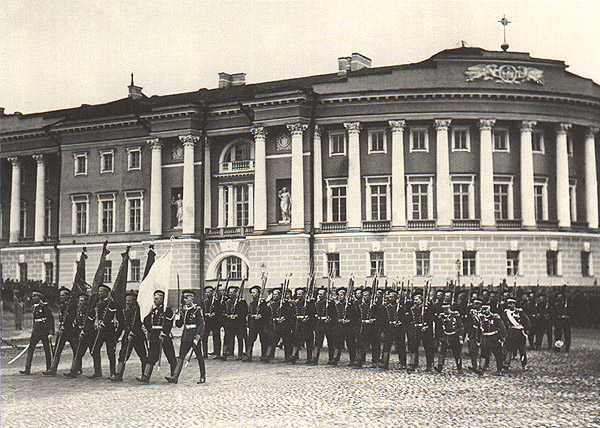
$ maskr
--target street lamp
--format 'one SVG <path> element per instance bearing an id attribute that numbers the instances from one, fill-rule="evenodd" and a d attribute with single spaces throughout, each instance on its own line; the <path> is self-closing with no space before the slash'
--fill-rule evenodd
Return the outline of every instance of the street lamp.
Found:
<path id="1" fill-rule="evenodd" d="M 460 286 L 460 280 L 461 268 L 461 264 L 460 259 L 458 259 L 456 260 L 457 272 L 457 287 Z"/>

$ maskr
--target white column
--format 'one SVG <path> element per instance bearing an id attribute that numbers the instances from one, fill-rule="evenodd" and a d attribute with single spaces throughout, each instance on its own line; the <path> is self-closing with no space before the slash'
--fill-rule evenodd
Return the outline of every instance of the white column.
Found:
<path id="1" fill-rule="evenodd" d="M 532 143 L 532 129 L 536 122 L 534 121 L 523 121 L 521 125 L 520 136 L 520 173 L 521 189 L 520 187 L 521 203 L 522 225 L 525 228 L 532 228 L 536 227 L 535 211 L 534 204 L 534 175 L 533 166 Z"/>
<path id="2" fill-rule="evenodd" d="M 481 227 L 491 227 L 495 225 L 493 166 L 493 146 L 492 129 L 495 123 L 495 119 L 481 119 L 479 123 L 480 133 L 480 205 Z"/>
<path id="3" fill-rule="evenodd" d="M 391 190 L 392 194 L 391 201 L 392 205 L 391 216 L 391 223 L 392 227 L 406 227 L 406 196 L 404 158 L 404 136 L 405 120 L 388 121 L 392 131 L 391 151 L 392 153 L 392 181 Z"/>
<path id="4" fill-rule="evenodd" d="M 204 201 L 204 225 L 205 229 L 212 227 L 211 220 L 211 173 L 210 150 L 210 146 L 207 138 L 205 146 L 204 167 L 204 187 L 203 191 Z"/>
<path id="5" fill-rule="evenodd" d="M 35 219 L 34 240 L 37 242 L 43 242 L 45 229 L 45 178 L 46 174 L 45 167 L 45 161 L 43 155 L 34 155 L 33 157 L 37 163 L 36 186 L 35 215 Z"/>
<path id="6" fill-rule="evenodd" d="M 303 139 L 303 132 L 307 129 L 307 125 L 302 123 L 297 123 L 293 124 L 288 124 L 287 127 L 291 134 L 292 138 L 292 154 L 291 177 L 291 230 L 304 230 L 304 184 Z"/>
<path id="7" fill-rule="evenodd" d="M 314 182 L 313 186 L 314 190 L 314 228 L 320 228 L 323 221 L 323 192 L 322 169 L 322 154 L 321 135 L 321 131 L 317 125 L 315 125 L 314 130 Z"/>
<path id="8" fill-rule="evenodd" d="M 448 131 L 451 121 L 447 119 L 435 120 L 436 133 L 436 192 L 437 214 L 437 227 L 450 227 L 453 214 L 452 203 L 453 196 L 449 170 L 449 158 L 448 135 Z"/>
<path id="9" fill-rule="evenodd" d="M 348 164 L 347 209 L 347 224 L 348 228 L 361 228 L 362 214 L 361 180 L 360 161 L 360 134 L 361 126 L 359 122 L 344 123 L 348 133 Z"/>
<path id="10" fill-rule="evenodd" d="M 162 148 L 159 138 L 152 138 L 147 140 L 147 142 L 151 148 L 151 174 L 150 197 L 150 235 L 158 237 L 162 235 L 162 216 L 163 212 L 162 201 Z"/>
<path id="11" fill-rule="evenodd" d="M 197 136 L 187 135 L 178 137 L 183 144 L 184 150 L 183 183 L 183 218 L 182 233 L 188 235 L 193 235 L 195 232 L 195 185 L 194 162 L 194 150 L 196 143 L 201 139 Z"/>
<path id="12" fill-rule="evenodd" d="M 228 208 L 229 206 L 227 222 L 228 227 L 233 227 L 236 225 L 234 215 L 235 217 L 235 203 L 234 205 L 235 197 L 234 192 L 235 190 L 233 185 L 228 185 Z"/>
<path id="13" fill-rule="evenodd" d="M 572 125 L 568 123 L 561 123 L 557 129 L 556 138 L 556 159 L 557 207 L 558 227 L 571 227 L 569 188 L 569 170 L 568 161 L 567 138 L 567 134 Z"/>
<path id="14" fill-rule="evenodd" d="M 266 175 L 266 137 L 267 133 L 264 127 L 258 126 L 251 129 L 253 134 L 255 143 L 255 163 L 254 186 L 255 193 L 254 198 L 254 230 L 263 232 L 267 230 L 267 198 Z"/>
<path id="15" fill-rule="evenodd" d="M 586 203 L 586 217 L 589 229 L 598 229 L 598 193 L 597 170 L 596 163 L 595 140 L 595 135 L 599 129 L 591 126 L 586 134 L 585 145 L 585 181 Z"/>
<path id="16" fill-rule="evenodd" d="M 225 199 L 224 195 L 225 191 L 225 186 L 219 186 L 218 189 L 218 204 L 219 212 L 218 210 L 219 215 L 218 220 L 218 227 L 221 228 L 225 227 Z"/>
<path id="17" fill-rule="evenodd" d="M 20 201 L 21 197 L 20 195 L 21 187 L 20 189 L 21 177 L 21 163 L 17 157 L 10 157 L 8 159 L 12 166 L 12 173 L 10 207 L 10 218 L 9 239 L 9 243 L 18 243 L 20 235 Z"/>
<path id="18" fill-rule="evenodd" d="M 248 226 L 253 226 L 254 218 L 254 187 L 253 183 L 249 183 L 248 186 Z"/>

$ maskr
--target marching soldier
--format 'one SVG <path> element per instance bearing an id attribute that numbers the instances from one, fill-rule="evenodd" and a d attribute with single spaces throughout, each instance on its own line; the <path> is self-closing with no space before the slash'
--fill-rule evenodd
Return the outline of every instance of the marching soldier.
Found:
<path id="1" fill-rule="evenodd" d="M 225 332 L 224 343 L 225 347 L 223 355 L 221 358 L 224 362 L 229 355 L 234 356 L 234 341 L 237 339 L 238 351 L 238 356 L 235 360 L 243 360 L 244 352 L 244 342 L 246 341 L 247 333 L 246 319 L 248 312 L 248 306 L 242 295 L 238 297 L 239 288 L 235 286 L 230 286 L 228 290 L 229 294 L 228 298 L 225 303 Z"/>
<path id="2" fill-rule="evenodd" d="M 379 366 L 381 368 L 388 369 L 391 349 L 392 345 L 394 345 L 398 354 L 399 362 L 399 369 L 406 369 L 406 343 L 405 339 L 406 329 L 406 314 L 404 297 L 399 298 L 396 291 L 391 289 L 386 292 L 384 303 L 382 310 L 383 342 L 383 355 L 382 360 Z"/>
<path id="3" fill-rule="evenodd" d="M 269 333 L 269 324 L 271 321 L 271 313 L 270 308 L 264 300 L 260 298 L 261 292 L 261 287 L 257 285 L 250 288 L 251 298 L 248 314 L 248 329 L 249 333 L 247 338 L 246 349 L 247 356 L 245 361 L 252 362 L 254 344 L 257 338 L 260 337 L 261 351 L 261 355 L 260 360 L 264 362 L 268 359 Z"/>
<path id="4" fill-rule="evenodd" d="M 536 296 L 534 292 L 530 293 L 526 293 L 523 297 L 523 303 L 522 307 L 527 315 L 531 322 L 531 331 L 528 340 L 530 349 L 535 349 L 535 334 L 539 327 L 539 317 L 537 313 L 536 306 Z"/>
<path id="5" fill-rule="evenodd" d="M 336 352 L 333 361 L 329 361 L 328 364 L 335 365 L 339 363 L 342 351 L 345 344 L 349 352 L 350 366 L 354 366 L 357 364 L 356 337 L 355 332 L 357 323 L 359 322 L 359 314 L 355 306 L 352 302 L 352 296 L 348 295 L 345 288 L 341 287 L 337 291 L 336 300 L 334 300 L 335 314 L 332 318 L 338 321 L 333 325 L 333 337 L 336 339 L 330 344 L 328 337 L 328 346 L 335 346 Z"/>
<path id="6" fill-rule="evenodd" d="M 536 308 L 534 325 L 536 326 L 534 333 L 535 337 L 535 348 L 540 350 L 543 340 L 544 334 L 547 336 L 548 348 L 552 349 L 554 344 L 553 340 L 552 323 L 552 307 L 550 304 L 546 295 L 541 294 L 536 301 Z"/>
<path id="7" fill-rule="evenodd" d="M 425 351 L 426 361 L 426 370 L 430 372 L 433 366 L 434 358 L 433 327 L 433 311 L 429 305 L 424 302 L 422 294 L 415 294 L 413 297 L 413 304 L 408 312 L 408 347 L 412 357 L 411 362 L 408 368 L 409 373 L 415 371 L 418 366 L 419 354 L 419 347 L 422 342 Z"/>
<path id="8" fill-rule="evenodd" d="M 362 295 L 362 301 L 358 306 L 360 318 L 360 324 L 357 325 L 358 353 L 357 367 L 361 367 L 365 363 L 367 350 L 370 345 L 372 361 L 369 368 L 377 367 L 380 356 L 380 347 L 378 331 L 378 323 L 380 322 L 379 313 L 380 307 L 377 303 L 372 301 L 372 290 L 368 288 L 363 290 Z"/>
<path id="9" fill-rule="evenodd" d="M 142 323 L 140 318 L 139 307 L 136 293 L 129 291 L 126 295 L 126 302 L 123 311 L 123 316 L 124 328 L 118 360 L 116 375 L 109 379 L 117 382 L 122 380 L 126 363 L 130 357 L 134 348 L 141 362 L 142 377 L 145 371 L 147 357 L 145 333 L 145 328 Z"/>
<path id="10" fill-rule="evenodd" d="M 508 328 L 508 334 L 506 344 L 506 352 L 504 366 L 508 370 L 511 360 L 518 350 L 522 367 L 525 368 L 527 363 L 526 346 L 526 342 L 530 326 L 530 321 L 525 312 L 520 308 L 516 308 L 516 300 L 512 297 L 507 297 L 506 303 L 508 307 L 504 310 L 504 319 Z"/>
<path id="11" fill-rule="evenodd" d="M 268 360 L 274 359 L 275 353 L 275 349 L 280 340 L 283 340 L 285 361 L 290 363 L 292 355 L 292 343 L 290 323 L 294 321 L 294 315 L 293 308 L 290 302 L 285 299 L 281 292 L 281 288 L 273 289 L 273 298 L 269 304 L 271 310 L 273 326 L 273 333 L 269 347 Z"/>
<path id="12" fill-rule="evenodd" d="M 493 353 L 496 361 L 497 373 L 499 376 L 503 367 L 503 353 L 502 348 L 506 333 L 505 326 L 501 319 L 500 315 L 491 312 L 491 307 L 489 303 L 482 305 L 482 311 L 478 315 L 481 334 L 481 356 L 484 360 L 484 364 L 479 374 L 483 374 L 489 365 L 490 359 L 490 354 Z"/>
<path id="13" fill-rule="evenodd" d="M 92 352 L 92 346 L 95 338 L 95 334 L 93 322 L 93 318 L 89 317 L 88 295 L 84 293 L 79 295 L 75 319 L 74 322 L 74 328 L 78 335 L 78 345 L 74 354 L 70 371 L 64 374 L 67 377 L 74 378 L 82 373 L 82 359 L 88 349 Z"/>
<path id="14" fill-rule="evenodd" d="M 110 377 L 116 376 L 116 328 L 113 322 L 116 320 L 117 310 L 115 303 L 109 295 L 111 288 L 102 283 L 99 287 L 97 297 L 93 302 L 93 308 L 91 312 L 94 321 L 95 337 L 92 347 L 92 353 L 94 364 L 94 374 L 88 377 L 93 379 L 102 377 L 102 373 L 100 352 L 103 344 L 105 344 L 109 362 Z M 119 325 L 122 325 L 122 320 L 119 320 Z"/>
<path id="15" fill-rule="evenodd" d="M 320 353 L 325 337 L 327 337 L 328 351 L 329 355 L 328 364 L 334 364 L 336 347 L 333 328 L 337 321 L 336 316 L 336 311 L 334 302 L 330 300 L 328 301 L 325 288 L 319 288 L 317 291 L 317 298 L 314 304 L 315 318 L 314 329 L 315 339 L 313 353 L 312 365 L 318 365 Z"/>
<path id="16" fill-rule="evenodd" d="M 466 332 L 466 340 L 468 344 L 468 351 L 471 361 L 471 366 L 468 368 L 475 373 L 479 373 L 479 363 L 480 339 L 481 331 L 479 323 L 481 307 L 482 301 L 477 297 L 472 300 L 472 304 L 467 315 L 465 328 Z"/>
<path id="17" fill-rule="evenodd" d="M 52 376 L 56 375 L 58 366 L 62 352 L 66 343 L 69 342 L 75 356 L 79 340 L 79 333 L 75 328 L 75 321 L 77 306 L 73 301 L 76 297 L 71 295 L 71 291 L 65 287 L 61 287 L 59 294 L 60 301 L 59 306 L 59 326 L 52 364 L 50 369 L 41 373 Z"/>
<path id="18" fill-rule="evenodd" d="M 198 384 L 205 383 L 206 377 L 206 373 L 201 340 L 205 324 L 202 308 L 194 303 L 195 293 L 193 290 L 187 290 L 183 292 L 184 304 L 181 315 L 179 313 L 175 322 L 176 326 L 183 328 L 182 332 L 181 341 L 177 363 L 174 373 L 170 376 L 164 378 L 170 383 L 177 383 L 183 367 L 184 361 L 191 348 L 196 355 L 198 361 L 200 373 L 200 378 Z"/>
<path id="19" fill-rule="evenodd" d="M 444 302 L 441 307 L 443 311 L 438 315 L 436 329 L 436 335 L 441 345 L 440 352 L 438 358 L 438 365 L 434 368 L 438 373 L 442 372 L 448 347 L 452 350 L 456 365 L 459 374 L 463 374 L 461 355 L 464 337 L 464 331 L 461 314 L 456 311 L 452 311 L 450 303 Z"/>
<path id="20" fill-rule="evenodd" d="M 554 308 L 554 312 L 556 317 L 555 322 L 555 349 L 559 351 L 564 346 L 565 351 L 565 352 L 569 352 L 571 343 L 571 323 L 568 304 L 569 302 L 568 297 L 565 291 L 563 291 L 558 294 Z M 564 334 L 564 343 L 562 340 Z M 563 346 L 557 346 L 561 344 L 562 342 Z"/>
<path id="21" fill-rule="evenodd" d="M 144 318 L 143 323 L 147 331 L 149 345 L 148 358 L 144 373 L 141 377 L 136 378 L 139 382 L 147 383 L 149 382 L 154 366 L 159 361 L 161 353 L 163 350 L 170 365 L 170 373 L 173 374 L 177 363 L 173 343 L 171 332 L 174 318 L 173 310 L 164 304 L 165 292 L 157 289 L 154 293 L 154 305 L 150 313 Z"/>
<path id="22" fill-rule="evenodd" d="M 292 335 L 293 345 L 291 359 L 290 363 L 295 364 L 299 355 L 299 349 L 306 343 L 307 358 L 306 363 L 309 364 L 312 360 L 312 354 L 314 342 L 314 338 L 312 334 L 312 322 L 314 319 L 314 307 L 309 307 L 307 300 L 308 298 L 305 294 L 306 288 L 296 288 L 296 298 L 291 302 L 294 312 L 295 322 L 292 323 Z"/>
<path id="23" fill-rule="evenodd" d="M 221 296 L 212 286 L 206 286 L 205 289 L 204 312 L 205 316 L 205 327 L 202 339 L 203 349 L 203 355 L 208 356 L 208 338 L 209 334 L 212 334 L 213 347 L 214 358 L 217 359 L 221 357 L 221 329 L 223 322 L 223 308 Z"/>
<path id="24" fill-rule="evenodd" d="M 51 311 L 45 302 L 42 301 L 43 297 L 42 293 L 38 291 L 32 291 L 33 311 L 33 326 L 28 348 L 26 360 L 25 369 L 19 372 L 26 375 L 31 375 L 31 367 L 36 345 L 41 341 L 44 349 L 46 362 L 46 371 L 50 371 L 52 360 L 50 341 L 54 332 L 54 318 Z"/>

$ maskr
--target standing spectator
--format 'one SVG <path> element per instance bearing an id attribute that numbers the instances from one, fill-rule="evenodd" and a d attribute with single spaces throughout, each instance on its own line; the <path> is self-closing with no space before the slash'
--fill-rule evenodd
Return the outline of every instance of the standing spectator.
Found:
<path id="1" fill-rule="evenodd" d="M 14 315 L 15 319 L 15 330 L 23 330 L 24 312 L 24 303 L 19 293 L 16 293 L 14 297 L 13 308 Z"/>

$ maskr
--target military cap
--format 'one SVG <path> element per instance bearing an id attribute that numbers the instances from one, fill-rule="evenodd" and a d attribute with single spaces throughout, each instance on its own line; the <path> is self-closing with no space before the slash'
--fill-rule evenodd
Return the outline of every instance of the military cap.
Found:
<path id="1" fill-rule="evenodd" d="M 510 298 L 507 298 L 507 303 L 511 303 L 510 302 L 516 303 L 516 299 L 512 297 L 508 297 Z"/>
<path id="2" fill-rule="evenodd" d="M 336 290 L 336 292 L 338 292 L 342 290 L 346 291 L 346 287 L 338 287 Z"/>
<path id="3" fill-rule="evenodd" d="M 227 290 L 238 290 L 239 288 L 238 286 L 232 285 L 228 287 Z"/>
<path id="4" fill-rule="evenodd" d="M 33 291 L 32 292 L 32 296 L 37 295 L 41 297 L 43 297 L 43 295 L 40 291 L 36 290 L 35 290 Z"/>
<path id="5" fill-rule="evenodd" d="M 182 295 L 189 294 L 191 294 L 195 296 L 196 292 L 194 290 L 188 289 L 182 291 Z"/>
<path id="6" fill-rule="evenodd" d="M 445 302 L 440 306 L 443 308 L 447 307 L 451 307 L 451 304 L 447 302 Z"/>
<path id="7" fill-rule="evenodd" d="M 66 293 L 71 293 L 71 290 L 64 286 L 62 286 L 61 288 L 60 286 L 59 293 L 60 293 L 64 291 L 68 292 Z"/>
<path id="8" fill-rule="evenodd" d="M 261 291 L 261 287 L 259 285 L 255 285 L 251 287 L 250 288 L 249 290 L 251 291 L 255 289 L 259 289 L 257 290 Z"/>
<path id="9" fill-rule="evenodd" d="M 474 303 L 482 303 L 482 300 L 478 298 L 475 298 L 471 301 Z"/>
<path id="10" fill-rule="evenodd" d="M 78 296 L 78 297 L 82 297 L 83 296 L 87 298 L 90 296 L 85 292 L 80 292 Z"/>
<path id="11" fill-rule="evenodd" d="M 100 284 L 99 286 L 99 290 L 101 288 L 105 288 L 109 290 L 111 289 L 110 286 L 109 286 L 106 284 Z"/>
<path id="12" fill-rule="evenodd" d="M 165 295 L 165 292 L 162 290 L 155 290 L 153 294 L 160 294 Z"/>
<path id="13" fill-rule="evenodd" d="M 484 303 L 483 305 L 482 303 L 482 308 L 487 307 L 491 308 L 491 305 L 488 303 Z"/>
<path id="14" fill-rule="evenodd" d="M 204 288 L 205 292 L 207 290 L 214 290 L 215 288 L 215 287 L 210 285 L 206 285 Z"/>
<path id="15" fill-rule="evenodd" d="M 132 296 L 137 297 L 137 293 L 134 290 L 130 290 L 126 292 L 126 296 Z"/>

